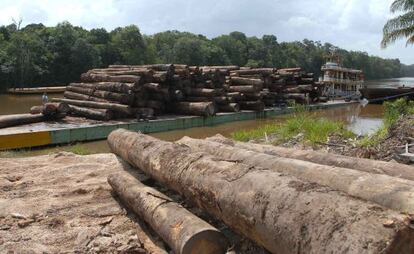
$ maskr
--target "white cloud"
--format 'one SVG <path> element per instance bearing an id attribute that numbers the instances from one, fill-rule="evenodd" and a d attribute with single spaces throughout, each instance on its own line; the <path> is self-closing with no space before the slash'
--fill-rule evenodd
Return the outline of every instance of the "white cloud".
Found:
<path id="1" fill-rule="evenodd" d="M 380 50 L 380 42 L 382 35 L 382 27 L 390 16 L 389 7 L 393 0 L 380 1 L 376 0 L 276 0 L 271 1 L 263 0 L 228 0 L 224 1 L 214 0 L 207 1 L 189 0 L 101 0 L 97 1 L 83 0 L 0 0 L 0 24 L 9 24 L 12 18 L 23 18 L 24 24 L 33 23 L 43 23 L 47 25 L 54 25 L 64 20 L 87 28 L 104 27 L 110 30 L 118 26 L 133 24 L 138 25 L 143 33 L 149 34 L 173 29 L 201 34 L 211 37 L 237 30 L 245 33 L 250 36 L 261 36 L 265 34 L 274 34 L 282 41 L 301 40 L 305 38 L 329 42 L 346 49 L 366 51 L 371 54 L 392 58 L 399 58 L 406 63 L 414 63 L 413 47 L 406 48 L 404 42 L 400 42 L 385 50 Z"/>

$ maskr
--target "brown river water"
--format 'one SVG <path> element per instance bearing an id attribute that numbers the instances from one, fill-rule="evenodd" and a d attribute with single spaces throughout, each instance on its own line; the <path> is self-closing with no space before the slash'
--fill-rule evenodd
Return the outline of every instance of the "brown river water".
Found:
<path id="1" fill-rule="evenodd" d="M 330 119 L 344 122 L 348 128 L 357 134 L 365 135 L 374 132 L 382 123 L 382 117 L 383 111 L 381 105 L 367 105 L 365 108 L 358 104 L 354 104 L 344 107 L 314 111 L 311 113 L 318 117 L 324 117 Z M 233 132 L 240 130 L 250 130 L 267 124 L 284 122 L 286 115 L 269 119 L 265 119 L 237 122 L 233 122 L 215 126 L 195 128 L 151 134 L 152 136 L 169 141 L 175 141 L 185 136 L 189 136 L 195 138 L 205 138 L 219 133 L 225 136 L 230 137 Z M 27 113 L 32 105 L 41 105 L 41 95 L 0 95 L 0 115 L 5 114 Z M 80 147 L 91 153 L 97 153 L 110 152 L 105 140 L 92 142 L 83 143 L 74 147 L 74 145 L 69 145 L 39 149 L 34 149 L 17 154 L 17 156 L 23 156 L 47 154 L 52 152 L 63 151 L 69 151 Z M 63 95 L 53 95 L 49 97 L 60 97 Z"/>

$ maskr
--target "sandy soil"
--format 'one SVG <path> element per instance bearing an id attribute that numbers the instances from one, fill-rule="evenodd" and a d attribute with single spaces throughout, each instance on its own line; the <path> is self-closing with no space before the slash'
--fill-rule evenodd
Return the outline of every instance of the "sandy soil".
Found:
<path id="1" fill-rule="evenodd" d="M 110 186 L 106 181 L 107 175 L 118 170 L 130 170 L 129 166 L 123 164 L 113 154 L 102 154 L 86 156 L 79 156 L 68 153 L 60 153 L 52 155 L 14 159 L 0 159 L 0 253 L 142 253 L 146 253 L 145 248 L 146 235 L 138 221 L 133 214 L 127 212 L 112 195 Z"/>
<path id="2" fill-rule="evenodd" d="M 212 218 L 202 211 L 193 207 L 179 196 L 145 176 L 141 171 L 132 168 L 113 154 L 101 154 L 82 156 L 64 152 L 49 155 L 23 158 L 0 158 L 0 253 L 151 253 L 147 250 L 168 251 L 168 247 L 146 223 L 141 221 L 130 211 L 122 205 L 107 182 L 107 175 L 117 171 L 126 170 L 147 185 L 154 187 L 163 192 L 184 206 L 192 212 L 221 230 L 229 240 L 232 246 L 238 253 L 249 254 L 267 254 L 268 252 L 250 241 L 236 234 L 221 222 Z"/>

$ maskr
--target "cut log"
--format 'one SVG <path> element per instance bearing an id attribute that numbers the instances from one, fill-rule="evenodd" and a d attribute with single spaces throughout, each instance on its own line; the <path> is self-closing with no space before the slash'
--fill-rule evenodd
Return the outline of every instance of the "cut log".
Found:
<path id="1" fill-rule="evenodd" d="M 45 117 L 41 114 L 16 114 L 12 115 L 8 115 L 0 116 L 0 128 L 3 128 L 27 124 L 40 122 L 45 121 Z"/>
<path id="2" fill-rule="evenodd" d="M 236 75 L 254 75 L 258 74 L 265 75 L 270 75 L 274 73 L 275 69 L 271 68 L 255 68 L 255 69 L 237 70 L 231 72 L 231 74 Z"/>
<path id="3" fill-rule="evenodd" d="M 114 116 L 112 111 L 108 109 L 95 109 L 70 105 L 71 113 L 72 114 L 76 116 L 79 116 L 95 120 L 101 120 L 106 121 L 111 120 Z"/>
<path id="4" fill-rule="evenodd" d="M 228 103 L 230 104 L 226 104 L 218 105 L 218 111 L 221 112 L 238 112 L 240 111 L 240 107 L 238 103 Z"/>
<path id="5" fill-rule="evenodd" d="M 104 74 L 87 74 L 87 73 L 81 75 L 81 81 L 84 82 L 114 82 L 133 83 L 139 83 L 141 78 L 139 77 L 141 76 L 131 75 L 124 75 L 112 76 L 102 73 Z"/>
<path id="6" fill-rule="evenodd" d="M 218 142 L 238 148 L 245 149 L 261 153 L 288 158 L 306 161 L 308 161 L 319 164 L 353 169 L 375 174 L 384 174 L 409 180 L 414 181 L 414 168 L 413 166 L 392 162 L 387 162 L 367 159 L 351 157 L 329 153 L 310 150 L 305 150 L 281 147 L 269 145 L 264 145 L 251 143 L 237 142 L 220 135 L 217 135 L 206 139 L 208 140 Z"/>
<path id="7" fill-rule="evenodd" d="M 111 92 L 86 88 L 73 86 L 68 86 L 67 89 L 69 91 L 82 94 L 104 99 L 110 101 L 115 101 L 119 102 L 123 104 L 131 105 L 134 101 L 135 97 L 134 94 L 128 94 Z"/>
<path id="8" fill-rule="evenodd" d="M 99 82 L 95 83 L 71 83 L 70 86 L 76 87 L 89 88 L 87 89 L 100 90 L 107 91 L 111 92 L 124 93 L 128 94 L 134 91 L 137 91 L 139 88 L 138 84 L 134 83 L 130 83 L 110 82 Z"/>
<path id="9" fill-rule="evenodd" d="M 227 249 L 227 243 L 224 236 L 221 232 L 206 222 L 197 217 L 183 207 L 172 200 L 167 196 L 154 189 L 144 185 L 132 176 L 126 173 L 119 173 L 108 176 L 109 183 L 124 203 L 152 227 L 171 248 L 175 253 L 180 254 L 207 253 L 216 254 L 225 253 Z"/>
<path id="10" fill-rule="evenodd" d="M 30 112 L 32 114 L 42 114 L 47 117 L 52 117 L 57 114 L 65 114 L 69 112 L 70 110 L 69 105 L 65 103 L 47 103 L 43 105 L 35 106 L 31 107 Z"/>
<path id="11" fill-rule="evenodd" d="M 241 110 L 248 110 L 259 111 L 259 112 L 264 110 L 265 107 L 263 102 L 261 101 L 241 101 L 239 102 Z"/>
<path id="12" fill-rule="evenodd" d="M 261 91 L 255 86 L 230 86 L 228 89 L 229 92 L 233 92 L 248 93 L 255 93 Z"/>
<path id="13" fill-rule="evenodd" d="M 194 97 L 212 97 L 219 96 L 223 94 L 223 90 L 219 89 L 215 89 L 197 88 L 192 88 L 190 94 Z"/>
<path id="14" fill-rule="evenodd" d="M 234 86 L 238 86 L 249 85 L 258 87 L 262 88 L 264 83 L 261 79 L 256 79 L 240 77 L 231 77 L 230 81 L 230 85 Z"/>
<path id="15" fill-rule="evenodd" d="M 52 101 L 63 102 L 68 104 L 71 105 L 90 108 L 104 109 L 108 109 L 114 112 L 122 114 L 124 116 L 130 116 L 134 114 L 134 110 L 130 106 L 121 104 L 111 103 L 96 102 L 92 101 L 76 100 L 57 98 L 53 98 Z"/>
<path id="16" fill-rule="evenodd" d="M 98 102 L 110 103 L 110 101 L 103 99 L 87 95 L 77 93 L 68 91 L 65 91 L 64 96 L 66 98 L 77 100 L 93 101 Z"/>
<path id="17" fill-rule="evenodd" d="M 326 187 L 302 181 L 289 175 L 250 166 L 234 161 L 222 160 L 203 153 L 192 153 L 189 147 L 159 140 L 146 135 L 120 129 L 111 133 L 108 138 L 108 143 L 112 151 L 143 171 L 159 182 L 176 191 L 229 226 L 237 232 L 251 239 L 271 252 L 288 254 L 313 252 L 322 253 L 414 253 L 414 231 L 409 224 L 409 217 L 394 211 L 376 206 L 372 203 L 351 197 Z M 385 227 L 384 223 L 390 224 L 391 220 L 392 227 Z"/>
<path id="18" fill-rule="evenodd" d="M 187 136 L 177 142 L 186 145 L 196 152 L 206 152 L 219 158 L 237 161 L 252 166 L 257 166 L 269 169 L 284 174 L 289 174 L 302 180 L 311 182 L 326 186 L 336 190 L 342 191 L 352 196 L 358 197 L 367 201 L 371 201 L 394 210 L 410 214 L 414 214 L 414 203 L 410 201 L 414 195 L 414 182 L 398 178 L 385 175 L 371 174 L 347 168 L 322 165 L 300 160 L 275 156 L 243 149 L 232 147 L 221 143 L 205 140 L 192 139 Z"/>
<path id="19" fill-rule="evenodd" d="M 202 116 L 211 116 L 215 115 L 216 111 L 216 110 L 215 106 L 213 102 L 179 102 L 174 105 L 174 108 L 177 113 L 184 114 Z"/>

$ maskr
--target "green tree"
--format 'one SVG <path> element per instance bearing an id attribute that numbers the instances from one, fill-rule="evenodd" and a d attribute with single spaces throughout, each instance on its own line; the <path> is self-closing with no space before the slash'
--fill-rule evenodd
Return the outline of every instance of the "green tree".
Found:
<path id="1" fill-rule="evenodd" d="M 117 28 L 111 32 L 111 42 L 113 46 L 118 52 L 120 56 L 120 61 L 125 64 L 144 64 L 146 59 L 146 45 L 138 27 L 134 25 L 130 25 L 123 28 Z"/>
<path id="2" fill-rule="evenodd" d="M 395 0 L 392 4 L 390 8 L 392 13 L 402 12 L 403 13 L 389 20 L 385 25 L 383 29 L 383 39 L 381 43 L 382 47 L 384 48 L 399 39 L 406 38 L 407 40 L 407 45 L 414 43 L 414 0 Z"/>
<path id="3" fill-rule="evenodd" d="M 90 44 L 83 38 L 78 38 L 71 49 L 70 63 L 72 75 L 70 76 L 78 77 L 80 73 L 83 73 L 90 69 L 100 66 L 100 60 L 99 52 L 94 46 Z"/>

